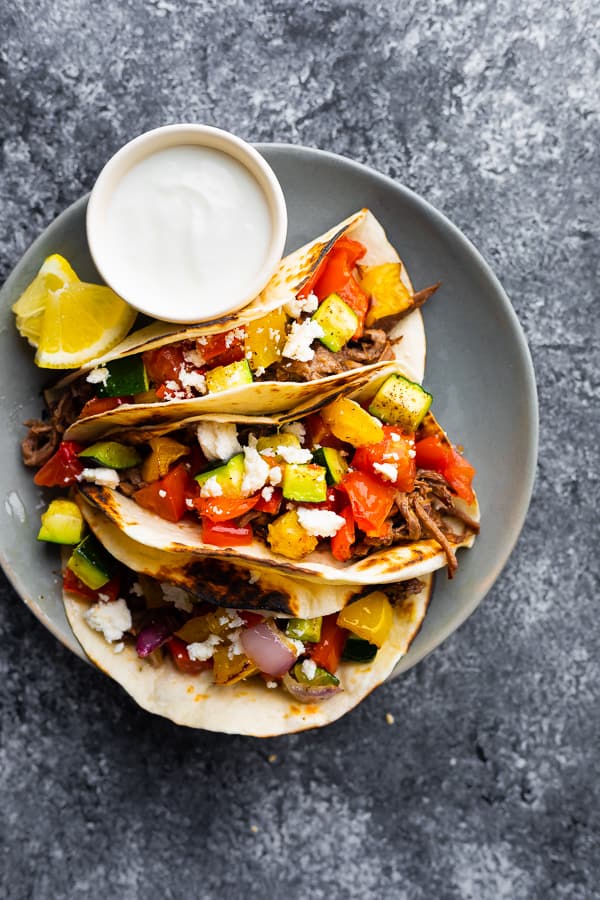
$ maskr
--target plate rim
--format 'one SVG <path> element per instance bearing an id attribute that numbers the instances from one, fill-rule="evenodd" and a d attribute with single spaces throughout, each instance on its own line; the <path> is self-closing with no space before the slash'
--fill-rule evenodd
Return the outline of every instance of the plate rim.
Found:
<path id="1" fill-rule="evenodd" d="M 475 266 L 480 270 L 495 292 L 510 322 L 511 330 L 525 374 L 527 386 L 525 398 L 527 423 L 530 433 L 527 444 L 528 452 L 521 474 L 524 489 L 520 494 L 509 540 L 502 556 L 495 559 L 479 591 L 475 591 L 446 626 L 439 629 L 435 637 L 425 642 L 416 649 L 413 645 L 397 665 L 389 680 L 416 665 L 454 634 L 477 609 L 498 579 L 509 560 L 521 535 L 526 520 L 534 490 L 539 449 L 539 406 L 536 376 L 531 353 L 524 330 L 509 297 L 489 264 L 473 242 L 450 219 L 427 200 L 406 185 L 368 165 L 340 154 L 307 145 L 282 142 L 254 142 L 253 146 L 261 153 L 267 154 L 271 151 L 313 155 L 327 160 L 334 165 L 343 164 L 349 168 L 378 179 L 387 188 L 399 193 L 438 228 L 450 235 Z M 74 635 L 72 644 L 28 592 L 20 576 L 6 557 L 4 546 L 0 542 L 0 564 L 9 582 L 19 597 L 45 628 L 65 646 L 89 663 Z M 9 293 L 16 271 L 25 256 L 34 252 L 37 245 L 42 243 L 49 227 L 60 227 L 61 220 L 66 219 L 88 202 L 88 192 L 70 204 L 55 217 L 31 243 L 13 266 L 0 290 L 0 301 Z"/>

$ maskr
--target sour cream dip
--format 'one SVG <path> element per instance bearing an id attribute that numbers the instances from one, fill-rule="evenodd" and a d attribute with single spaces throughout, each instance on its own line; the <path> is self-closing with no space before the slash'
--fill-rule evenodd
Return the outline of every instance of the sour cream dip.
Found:
<path id="1" fill-rule="evenodd" d="M 182 126 L 160 128 L 139 137 L 121 149 L 103 169 L 91 195 L 87 216 L 88 243 L 98 270 L 110 286 L 130 304 L 155 318 L 184 323 L 207 321 L 242 307 L 256 297 L 274 272 L 284 248 L 287 220 L 283 195 L 274 173 L 257 151 L 235 136 L 206 126 Z"/>

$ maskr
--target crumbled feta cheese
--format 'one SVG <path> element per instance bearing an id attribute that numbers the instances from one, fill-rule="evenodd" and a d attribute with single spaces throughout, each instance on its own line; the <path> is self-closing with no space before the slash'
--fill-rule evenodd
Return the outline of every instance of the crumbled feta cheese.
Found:
<path id="1" fill-rule="evenodd" d="M 302 444 L 306 435 L 306 429 L 304 425 L 300 422 L 291 422 L 284 425 L 281 429 L 283 433 L 291 434 L 295 436 Z"/>
<path id="2" fill-rule="evenodd" d="M 199 372 L 186 370 L 185 366 L 182 365 L 179 372 L 179 381 L 184 388 L 190 388 L 195 390 L 202 395 L 207 393 L 206 380 L 205 376 Z"/>
<path id="3" fill-rule="evenodd" d="M 375 463 L 373 465 L 373 469 L 380 474 L 383 479 L 390 482 L 394 482 L 398 480 L 398 467 L 390 463 Z"/>
<path id="4" fill-rule="evenodd" d="M 97 603 L 84 612 L 84 619 L 91 628 L 102 633 L 106 641 L 111 643 L 121 640 L 125 631 L 129 630 L 132 625 L 131 614 L 124 599 L 120 598 L 114 602 L 104 603 Z"/>
<path id="5" fill-rule="evenodd" d="M 301 666 L 301 670 L 308 680 L 312 681 L 316 674 L 317 666 L 313 659 L 307 659 L 302 662 Z"/>
<path id="6" fill-rule="evenodd" d="M 265 686 L 269 689 L 274 689 L 278 687 L 278 685 L 276 681 L 267 681 Z"/>
<path id="7" fill-rule="evenodd" d="M 104 486 L 112 488 L 116 488 L 120 481 L 119 475 L 115 469 L 100 467 L 98 468 L 84 468 L 82 472 L 77 476 L 77 480 L 96 484 L 100 486 Z"/>
<path id="8" fill-rule="evenodd" d="M 215 497 L 222 496 L 223 492 L 222 487 L 216 476 L 211 476 L 201 485 L 200 494 L 201 497 Z"/>
<path id="9" fill-rule="evenodd" d="M 187 393 L 185 390 L 181 390 L 181 387 L 176 380 L 170 380 L 165 383 L 166 392 L 164 396 L 164 400 L 183 399 L 187 399 Z"/>
<path id="10" fill-rule="evenodd" d="M 192 509 L 194 508 L 194 504 L 193 499 L 189 497 L 185 499 L 185 504 L 188 509 Z"/>
<path id="11" fill-rule="evenodd" d="M 266 447 L 260 451 L 263 456 L 271 457 L 275 458 L 276 454 L 274 449 L 270 447 Z"/>
<path id="12" fill-rule="evenodd" d="M 172 604 L 178 609 L 188 612 L 192 612 L 194 607 L 193 603 L 186 591 L 179 587 L 166 583 L 161 583 L 161 587 L 164 600 Z"/>
<path id="13" fill-rule="evenodd" d="M 206 346 L 208 342 L 208 338 L 205 336 L 201 336 L 196 339 L 196 343 L 202 346 Z"/>
<path id="14" fill-rule="evenodd" d="M 397 433 L 395 432 L 391 432 L 391 438 L 393 442 L 398 442 L 401 440 L 401 436 Z"/>
<path id="15" fill-rule="evenodd" d="M 198 368 L 201 368 L 204 364 L 204 357 L 195 349 L 185 350 L 183 355 L 185 361 Z"/>
<path id="16" fill-rule="evenodd" d="M 266 371 L 264 367 L 260 366 L 254 370 L 254 377 L 256 378 L 260 378 L 265 372 Z"/>
<path id="17" fill-rule="evenodd" d="M 310 535 L 321 537 L 333 537 L 345 523 L 345 519 L 334 512 L 328 510 L 314 509 L 306 507 L 298 507 L 297 512 L 298 518 L 301 525 Z"/>
<path id="18" fill-rule="evenodd" d="M 263 488 L 261 492 L 262 497 L 267 503 L 273 498 L 274 489 L 272 486 L 268 485 Z"/>
<path id="19" fill-rule="evenodd" d="M 411 448 L 410 450 L 409 448 L 408 454 L 409 458 L 415 458 L 416 456 L 416 450 Z"/>
<path id="20" fill-rule="evenodd" d="M 269 465 L 262 457 L 254 447 L 244 447 L 244 474 L 241 488 L 243 496 L 249 496 L 255 493 L 264 486 L 269 476 Z"/>
<path id="21" fill-rule="evenodd" d="M 248 582 L 250 584 L 254 584 L 258 582 L 259 578 L 260 577 L 258 573 L 251 573 L 249 577 Z"/>
<path id="22" fill-rule="evenodd" d="M 209 659 L 213 656 L 215 647 L 222 642 L 222 638 L 217 635 L 210 634 L 204 642 L 194 642 L 187 645 L 187 652 L 191 661 L 205 661 Z"/>
<path id="23" fill-rule="evenodd" d="M 240 655 L 244 654 L 244 648 L 241 640 L 241 636 L 243 632 L 243 628 L 240 628 L 235 631 L 231 632 L 228 637 L 231 643 L 227 650 L 227 655 L 229 659 L 233 659 L 235 655 Z"/>
<path id="24" fill-rule="evenodd" d="M 167 491 L 163 489 L 159 489 L 158 494 L 159 497 L 164 498 L 167 496 Z"/>
<path id="25" fill-rule="evenodd" d="M 110 598 L 109 594 L 100 592 L 98 594 L 98 599 L 103 602 L 107 602 L 111 599 Z"/>
<path id="26" fill-rule="evenodd" d="M 322 327 L 310 318 L 300 323 L 296 322 L 293 323 L 285 345 L 282 352 L 282 356 L 292 359 L 305 362 L 312 360 L 314 356 L 314 350 L 311 349 L 311 345 L 314 339 L 322 337 L 324 334 Z"/>
<path id="27" fill-rule="evenodd" d="M 297 652 L 298 657 L 299 656 L 305 653 L 305 647 L 302 641 L 292 638 L 286 637 L 285 639 L 288 643 L 292 645 Z"/>
<path id="28" fill-rule="evenodd" d="M 123 652 L 125 645 L 123 642 L 118 642 L 114 647 L 113 652 L 116 654 Z"/>
<path id="29" fill-rule="evenodd" d="M 268 479 L 270 485 L 276 486 L 280 484 L 282 480 L 282 471 L 280 466 L 274 466 L 270 468 Z"/>
<path id="30" fill-rule="evenodd" d="M 106 386 L 110 373 L 108 367 L 98 367 L 91 370 L 86 377 L 86 382 L 93 384 L 102 384 Z"/>
<path id="31" fill-rule="evenodd" d="M 296 463 L 301 464 L 310 462 L 312 459 L 312 454 L 310 450 L 291 446 L 280 445 L 276 449 L 277 454 L 286 462 L 292 464 Z"/>
<path id="32" fill-rule="evenodd" d="M 236 425 L 232 423 L 202 422 L 197 425 L 197 438 L 201 449 L 208 460 L 226 460 L 242 450 L 238 441 Z"/>
<path id="33" fill-rule="evenodd" d="M 142 587 L 138 582 L 134 582 L 130 588 L 130 593 L 134 594 L 134 595 L 139 597 L 143 596 L 143 591 Z"/>
<path id="34" fill-rule="evenodd" d="M 247 439 L 247 445 L 250 447 L 256 447 L 257 443 L 257 438 L 255 434 L 253 433 L 249 433 Z"/>
<path id="35" fill-rule="evenodd" d="M 296 319 L 300 317 L 303 312 L 311 313 L 317 310 L 319 303 L 317 296 L 311 292 L 304 298 L 299 298 L 295 297 L 284 305 L 285 312 L 292 318 Z"/>

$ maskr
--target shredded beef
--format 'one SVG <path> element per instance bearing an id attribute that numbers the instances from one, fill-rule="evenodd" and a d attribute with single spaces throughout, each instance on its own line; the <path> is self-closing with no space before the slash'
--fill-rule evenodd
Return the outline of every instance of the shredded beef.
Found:
<path id="1" fill-rule="evenodd" d="M 283 359 L 268 370 L 265 379 L 269 380 L 301 382 L 315 380 L 361 366 L 393 358 L 391 346 L 386 333 L 380 329 L 367 329 L 359 341 L 353 341 L 337 352 L 332 352 L 320 343 L 315 349 L 313 359 L 307 362 Z"/>
<path id="2" fill-rule="evenodd" d="M 413 578 L 405 581 L 392 584 L 388 584 L 382 585 L 380 589 L 384 591 L 391 604 L 395 606 L 400 604 L 409 596 L 419 593 L 423 587 L 423 582 L 417 578 Z"/>
<path id="3" fill-rule="evenodd" d="M 66 430 L 78 416 L 85 403 L 93 395 L 93 386 L 81 379 L 79 379 L 68 386 L 57 402 L 50 407 L 48 418 L 40 420 L 36 419 L 27 420 L 24 424 L 29 430 L 27 437 L 22 442 L 22 457 L 25 465 L 31 467 L 39 467 L 46 463 L 57 449 Z"/>

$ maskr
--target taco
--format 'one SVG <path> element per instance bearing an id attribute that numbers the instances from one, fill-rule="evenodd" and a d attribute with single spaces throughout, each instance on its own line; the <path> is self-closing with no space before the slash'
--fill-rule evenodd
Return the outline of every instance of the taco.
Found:
<path id="1" fill-rule="evenodd" d="M 93 550 L 111 570 L 110 581 L 93 590 L 76 575 L 83 573 L 71 556 L 64 570 L 64 601 L 67 618 L 85 653 L 99 668 L 122 685 L 141 707 L 183 725 L 220 732 L 265 736 L 294 732 L 331 723 L 354 707 L 391 674 L 422 625 L 431 593 L 432 575 L 383 590 L 356 591 L 356 598 L 340 612 L 308 618 L 293 618 L 254 609 L 241 610 L 202 601 L 194 594 L 161 580 L 161 571 L 150 577 L 135 568 L 152 566 L 150 554 L 116 538 L 123 565 L 112 559 L 101 543 Z M 248 589 L 260 599 L 262 590 L 258 581 Z M 210 568 L 206 570 L 207 585 L 211 584 Z M 161 566 L 170 554 L 162 553 Z M 166 564 L 172 575 L 176 568 Z M 97 540 L 88 534 L 87 542 Z"/>
<path id="2" fill-rule="evenodd" d="M 115 440 L 95 442 L 87 446 L 67 440 L 35 476 L 38 486 L 75 485 L 78 493 L 136 543 L 156 549 L 234 561 L 333 584 L 358 585 L 385 584 L 423 575 L 445 565 L 451 578 L 457 568 L 456 549 L 471 546 L 478 530 L 478 506 L 471 484 L 475 470 L 455 448 L 429 411 L 431 397 L 422 387 L 387 367 L 385 374 L 363 379 L 362 386 L 314 411 L 257 418 L 191 416 L 152 437 L 149 429 L 130 429 Z"/>
<path id="3" fill-rule="evenodd" d="M 273 414 L 326 395 L 351 371 L 396 359 L 411 379 L 422 381 L 425 361 L 425 336 L 419 308 L 439 285 L 415 293 L 405 267 L 372 213 L 363 209 L 283 260 L 278 271 L 257 299 L 233 316 L 186 329 L 158 321 L 134 333 L 105 356 L 68 377 L 46 393 L 51 413 L 49 422 L 35 424 L 27 445 L 40 463 L 49 457 L 58 444 L 57 436 L 68 428 L 68 439 L 93 440 L 125 426 L 171 422 L 199 413 L 260 414 L 267 408 Z"/>

